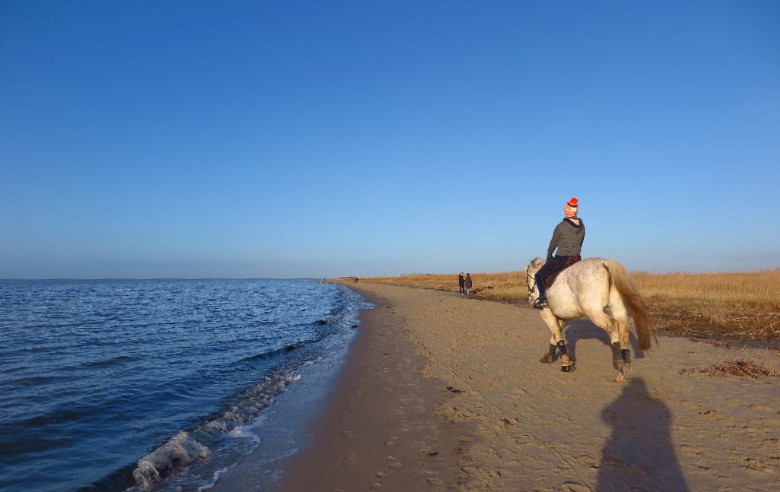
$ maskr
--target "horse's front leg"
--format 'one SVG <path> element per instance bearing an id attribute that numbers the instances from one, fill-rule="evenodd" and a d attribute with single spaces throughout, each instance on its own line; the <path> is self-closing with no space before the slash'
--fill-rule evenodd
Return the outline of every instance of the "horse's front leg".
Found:
<path id="1" fill-rule="evenodd" d="M 557 344 L 558 350 L 559 350 L 562 363 L 561 372 L 572 372 L 575 368 L 575 364 L 570 357 L 564 340 L 562 338 Z"/>
<path id="2" fill-rule="evenodd" d="M 548 326 L 551 332 L 551 335 L 548 350 L 542 357 L 540 361 L 544 363 L 551 363 L 557 360 L 557 343 L 562 340 L 562 327 L 559 319 L 553 315 L 549 308 L 544 308 L 541 313 L 541 316 L 543 320 Z"/>
<path id="3" fill-rule="evenodd" d="M 569 372 L 574 370 L 574 363 L 569 355 L 562 333 L 565 324 L 565 320 L 557 318 L 550 309 L 544 309 L 541 314 L 543 319 L 550 329 L 551 333 L 550 344 L 548 350 L 541 359 L 541 362 L 548 363 L 554 362 L 560 356 L 562 363 L 562 372 Z"/>
<path id="4" fill-rule="evenodd" d="M 556 352 L 557 346 L 551 343 L 549 346 L 548 351 L 541 357 L 540 361 L 544 363 L 551 363 L 557 360 L 557 356 Z"/>

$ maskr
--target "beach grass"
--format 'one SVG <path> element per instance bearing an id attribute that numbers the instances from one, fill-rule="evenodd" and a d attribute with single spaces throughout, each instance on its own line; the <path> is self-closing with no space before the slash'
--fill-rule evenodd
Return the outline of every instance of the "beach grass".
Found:
<path id="1" fill-rule="evenodd" d="M 675 273 L 657 274 L 642 272 L 632 272 L 632 277 L 650 313 L 653 325 L 658 333 L 704 338 L 746 340 L 780 343 L 780 268 L 751 272 L 727 273 Z M 518 304 L 528 304 L 528 294 L 524 271 L 496 273 L 471 273 L 474 286 L 472 298 Z M 456 274 L 407 274 L 394 277 L 378 277 L 360 278 L 360 282 L 365 282 L 432 289 L 457 293 L 459 289 Z"/>

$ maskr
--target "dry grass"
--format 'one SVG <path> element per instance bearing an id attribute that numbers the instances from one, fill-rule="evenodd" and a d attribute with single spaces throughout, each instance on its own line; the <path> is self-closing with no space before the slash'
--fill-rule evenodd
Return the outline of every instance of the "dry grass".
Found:
<path id="1" fill-rule="evenodd" d="M 634 279 L 650 310 L 656 319 L 656 325 L 670 333 L 704 336 L 719 338 L 748 339 L 762 341 L 780 341 L 780 268 L 758 272 L 738 273 L 689 274 L 682 273 L 661 275 L 639 273 L 634 275 Z"/>
<path id="2" fill-rule="evenodd" d="M 780 342 L 780 268 L 756 272 L 691 274 L 685 273 L 662 274 L 634 273 L 633 278 L 650 312 L 655 329 L 660 333 L 718 339 L 750 340 L 775 343 Z M 526 304 L 528 297 L 524 271 L 499 273 L 472 273 L 475 298 L 509 303 Z M 458 292 L 457 274 L 411 274 L 394 277 L 360 278 L 361 282 L 388 284 Z"/>

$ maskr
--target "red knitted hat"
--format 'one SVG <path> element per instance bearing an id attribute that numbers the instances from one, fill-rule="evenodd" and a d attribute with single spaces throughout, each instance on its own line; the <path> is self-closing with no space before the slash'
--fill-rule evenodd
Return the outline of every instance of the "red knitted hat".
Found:
<path id="1" fill-rule="evenodd" d="M 564 213 L 566 217 L 572 218 L 577 215 L 578 207 L 578 200 L 575 196 L 568 201 L 564 207 Z"/>

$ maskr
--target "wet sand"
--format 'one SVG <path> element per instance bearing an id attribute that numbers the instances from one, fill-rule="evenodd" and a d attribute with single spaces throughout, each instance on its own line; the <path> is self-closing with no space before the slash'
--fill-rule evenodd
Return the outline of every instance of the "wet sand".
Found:
<path id="1" fill-rule="evenodd" d="M 735 360 L 747 360 L 780 372 L 780 356 L 776 350 L 726 347 L 679 338 L 660 337 L 660 344 L 643 353 L 633 350 L 634 360 L 628 383 L 616 383 L 607 334 L 585 320 L 572 323 L 565 335 L 578 369 L 562 374 L 559 363 L 545 364 L 538 361 L 548 346 L 549 332 L 536 311 L 524 306 L 473 300 L 446 292 L 360 283 L 356 288 L 377 303 L 377 308 L 364 312 L 359 332 L 335 390 L 328 398 L 325 414 L 312 426 L 313 445 L 292 457 L 278 491 L 444 490 L 515 491 L 549 490 L 582 491 L 655 490 L 659 491 L 780 490 L 780 378 L 713 377 L 698 371 Z"/>

